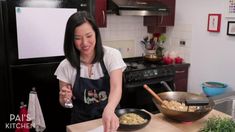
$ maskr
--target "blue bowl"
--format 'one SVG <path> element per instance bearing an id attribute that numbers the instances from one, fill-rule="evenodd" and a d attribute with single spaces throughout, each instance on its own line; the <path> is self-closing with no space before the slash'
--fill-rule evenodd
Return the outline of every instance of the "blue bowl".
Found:
<path id="1" fill-rule="evenodd" d="M 208 96 L 213 96 L 223 94 L 228 86 L 228 85 L 223 83 L 217 82 L 204 82 L 202 85 L 203 92 Z"/>

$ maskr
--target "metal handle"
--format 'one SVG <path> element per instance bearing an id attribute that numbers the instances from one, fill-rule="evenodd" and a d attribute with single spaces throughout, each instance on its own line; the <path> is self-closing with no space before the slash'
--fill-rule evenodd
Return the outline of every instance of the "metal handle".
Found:
<path id="1" fill-rule="evenodd" d="M 160 24 L 164 23 L 163 22 L 163 16 L 161 16 Z"/>
<path id="2" fill-rule="evenodd" d="M 85 3 L 81 3 L 80 6 L 83 7 L 87 7 L 87 4 Z"/>
<path id="3" fill-rule="evenodd" d="M 105 24 L 105 14 L 104 10 L 102 10 L 103 20 L 103 24 Z"/>
<path id="4" fill-rule="evenodd" d="M 184 73 L 186 71 L 183 70 L 181 71 L 174 71 L 177 73 Z"/>
<path id="5" fill-rule="evenodd" d="M 177 84 L 173 83 L 173 88 L 174 92 L 176 89 L 176 85 Z"/>
<path id="6" fill-rule="evenodd" d="M 164 81 L 159 82 L 164 85 L 167 89 L 168 91 L 172 91 L 172 90 L 168 84 Z"/>

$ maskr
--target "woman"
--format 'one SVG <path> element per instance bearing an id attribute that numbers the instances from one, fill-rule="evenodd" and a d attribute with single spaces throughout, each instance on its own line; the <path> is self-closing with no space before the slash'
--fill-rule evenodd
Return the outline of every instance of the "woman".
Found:
<path id="1" fill-rule="evenodd" d="M 56 71 L 55 74 L 59 80 L 60 92 L 59 100 L 61 105 L 64 106 L 65 102 L 73 96 L 72 100 L 73 106 L 71 116 L 71 123 L 76 123 L 102 117 L 105 132 L 106 131 L 116 131 L 119 125 L 119 120 L 114 112 L 119 103 L 121 97 L 122 89 L 122 73 L 126 66 L 123 60 L 119 51 L 110 47 L 102 46 L 102 44 L 99 30 L 95 23 L 93 18 L 86 12 L 82 11 L 83 12 L 78 12 L 72 15 L 69 19 L 66 26 L 64 45 L 64 51 L 66 59 L 61 62 Z"/>

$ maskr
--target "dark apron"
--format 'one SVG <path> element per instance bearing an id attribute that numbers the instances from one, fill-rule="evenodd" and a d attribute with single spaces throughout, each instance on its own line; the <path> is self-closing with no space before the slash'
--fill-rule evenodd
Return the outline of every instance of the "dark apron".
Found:
<path id="1" fill-rule="evenodd" d="M 71 122 L 72 124 L 90 120 L 95 119 L 103 117 L 102 116 L 103 111 L 108 101 L 108 99 L 110 88 L 110 79 L 106 68 L 105 67 L 103 60 L 100 63 L 104 76 L 96 80 L 85 78 L 80 77 L 80 70 L 77 70 L 76 80 L 75 81 L 73 89 L 73 96 L 74 94 L 75 98 L 73 101 L 74 106 L 72 109 L 71 118 Z"/>

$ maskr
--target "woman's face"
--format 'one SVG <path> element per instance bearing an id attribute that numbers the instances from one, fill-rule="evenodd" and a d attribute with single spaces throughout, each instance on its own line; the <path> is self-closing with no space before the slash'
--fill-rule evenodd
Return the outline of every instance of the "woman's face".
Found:
<path id="1" fill-rule="evenodd" d="M 89 55 L 93 55 L 94 54 L 94 50 L 96 42 L 96 36 L 94 31 L 91 25 L 87 22 L 75 28 L 74 36 L 74 40 L 76 48 L 81 52 L 79 53 L 83 56 L 84 54 L 85 56 Z"/>

